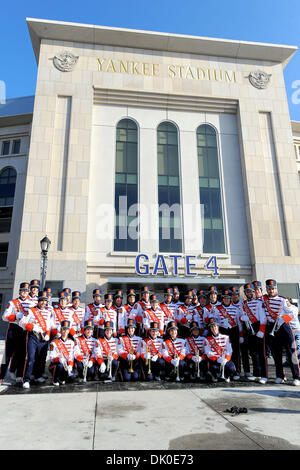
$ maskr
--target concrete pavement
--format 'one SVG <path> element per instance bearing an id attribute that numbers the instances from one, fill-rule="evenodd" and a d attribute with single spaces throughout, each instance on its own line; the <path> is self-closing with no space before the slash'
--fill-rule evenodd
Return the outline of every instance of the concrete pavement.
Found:
<path id="1" fill-rule="evenodd" d="M 0 386 L 0 449 L 19 450 L 25 449 L 88 450 L 205 450 L 213 449 L 224 450 L 300 449 L 300 428 L 299 424 L 300 406 L 300 389 L 289 385 L 277 385 L 272 383 L 262 386 L 258 384 L 240 383 L 213 386 L 182 384 L 149 384 L 144 382 L 137 384 L 113 384 L 115 386 L 93 383 L 55 388 L 50 385 L 33 387 L 28 391 L 9 386 Z M 235 406 L 248 408 L 248 413 L 234 416 L 224 410 Z M 0 352 L 4 343 L 0 341 Z"/>

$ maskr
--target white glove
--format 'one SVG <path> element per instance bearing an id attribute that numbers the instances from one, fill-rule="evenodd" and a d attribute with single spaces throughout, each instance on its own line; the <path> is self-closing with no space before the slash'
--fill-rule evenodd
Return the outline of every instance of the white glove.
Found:
<path id="1" fill-rule="evenodd" d="M 59 361 L 61 364 L 64 364 L 65 360 L 65 358 L 61 357 L 60 356 Z"/>
<path id="2" fill-rule="evenodd" d="M 228 362 L 226 358 L 223 358 L 221 357 L 217 359 L 217 362 L 221 364 L 222 365 L 224 365 Z"/>
<path id="3" fill-rule="evenodd" d="M 228 320 L 224 321 L 224 326 L 223 324 L 224 328 L 229 329 L 231 329 L 232 328 L 228 321 L 226 321 Z"/>
<path id="4" fill-rule="evenodd" d="M 133 354 L 128 354 L 127 357 L 128 360 L 135 360 L 136 356 Z"/>
<path id="5" fill-rule="evenodd" d="M 239 341 L 240 344 L 244 343 L 244 339 L 245 338 L 241 337 L 240 336 Z"/>
<path id="6" fill-rule="evenodd" d="M 156 362 L 158 358 L 158 355 L 153 355 L 155 356 L 152 356 L 151 360 L 154 362 Z"/>
<path id="7" fill-rule="evenodd" d="M 104 364 L 103 362 L 100 366 L 100 370 L 99 368 L 101 374 L 103 374 L 105 372 L 106 368 L 105 362 Z"/>
<path id="8" fill-rule="evenodd" d="M 44 339 L 45 341 L 49 341 L 50 337 L 49 339 L 49 335 L 45 335 Z"/>
<path id="9" fill-rule="evenodd" d="M 192 359 L 195 363 L 200 363 L 202 359 L 200 356 L 196 357 L 198 356 L 193 356 Z"/>
<path id="10" fill-rule="evenodd" d="M 42 332 L 41 328 L 38 324 L 34 324 L 33 329 L 33 331 L 37 333 L 41 333 Z"/>
<path id="11" fill-rule="evenodd" d="M 88 368 L 91 368 L 93 365 L 93 361 L 90 360 L 88 364 Z"/>
<path id="12" fill-rule="evenodd" d="M 73 368 L 70 364 L 68 367 L 68 375 L 70 376 L 72 373 Z"/>
<path id="13" fill-rule="evenodd" d="M 174 367 L 178 367 L 179 363 L 179 358 L 175 359 L 172 359 L 171 362 L 174 366 Z"/>
<path id="14" fill-rule="evenodd" d="M 149 352 L 145 354 L 144 357 L 146 359 L 150 359 L 151 357 L 151 352 L 150 354 Z"/>
<path id="15" fill-rule="evenodd" d="M 258 338 L 263 338 L 264 337 L 264 333 L 262 331 L 258 331 L 256 335 Z"/>
<path id="16" fill-rule="evenodd" d="M 241 320 L 245 322 L 249 320 L 249 319 L 247 315 L 242 315 L 241 318 Z"/>
<path id="17" fill-rule="evenodd" d="M 23 317 L 23 313 L 22 312 L 18 312 L 16 315 L 16 319 L 21 319 Z"/>

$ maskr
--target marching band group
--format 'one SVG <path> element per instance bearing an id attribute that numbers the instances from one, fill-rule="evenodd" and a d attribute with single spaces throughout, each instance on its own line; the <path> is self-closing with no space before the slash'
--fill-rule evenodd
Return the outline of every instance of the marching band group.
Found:
<path id="1" fill-rule="evenodd" d="M 133 288 L 127 292 L 127 303 L 123 305 L 123 292 L 106 293 L 102 305 L 100 289 L 93 289 L 93 301 L 84 308 L 80 305 L 80 292 L 66 288 L 59 293 L 57 305 L 51 305 L 52 289 L 46 288 L 40 292 L 40 282 L 34 278 L 30 283 L 24 282 L 20 284 L 19 297 L 10 301 L 5 309 L 2 319 L 9 323 L 6 335 L 5 350 L 1 364 L 0 379 L 2 383 L 8 373 L 24 388 L 30 388 L 30 382 L 44 383 L 48 376 L 45 372 L 47 357 L 50 361 L 49 369 L 52 374 L 53 385 L 58 386 L 67 382 L 94 380 L 112 381 L 162 380 L 187 381 L 206 380 L 210 382 L 240 380 L 242 367 L 246 379 L 266 384 L 268 380 L 267 348 L 272 355 L 275 363 L 276 375 L 275 384 L 286 382 L 283 365 L 284 350 L 293 375 L 293 385 L 300 386 L 299 352 L 300 348 L 298 308 L 278 294 L 276 279 L 266 280 L 266 294 L 263 294 L 261 282 L 255 281 L 244 285 L 244 298 L 240 298 L 238 286 L 233 286 L 222 290 L 219 302 L 217 286 L 210 286 L 207 291 L 187 290 L 180 301 L 180 293 L 177 287 L 164 289 L 164 302 L 159 302 L 157 295 L 151 295 L 148 287 L 143 287 L 138 302 Z"/>

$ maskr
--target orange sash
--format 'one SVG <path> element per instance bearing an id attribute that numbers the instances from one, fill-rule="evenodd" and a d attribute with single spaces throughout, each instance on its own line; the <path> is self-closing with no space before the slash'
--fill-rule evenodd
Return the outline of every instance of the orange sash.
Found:
<path id="1" fill-rule="evenodd" d="M 243 309 L 245 313 L 246 313 L 249 318 L 252 324 L 253 323 L 259 320 L 257 320 L 257 319 L 251 310 L 246 300 L 244 300 L 243 305 Z"/>
<path id="2" fill-rule="evenodd" d="M 36 320 L 37 320 L 43 331 L 43 332 L 47 331 L 47 326 L 46 322 L 43 317 L 39 309 L 37 308 L 32 308 L 31 311 L 32 311 L 34 315 Z"/>
<path id="3" fill-rule="evenodd" d="M 168 319 L 173 319 L 173 315 L 172 310 L 171 312 L 165 304 L 160 304 L 160 307 L 163 311 L 165 315 Z"/>
<path id="4" fill-rule="evenodd" d="M 155 344 L 154 343 L 152 339 L 148 338 L 144 340 L 146 341 L 145 342 L 152 355 L 157 355 L 159 349 L 156 350 Z"/>
<path id="5" fill-rule="evenodd" d="M 213 337 L 207 337 L 207 341 L 208 341 L 212 349 L 220 356 L 224 355 L 223 354 L 223 347 L 222 349 Z"/>
<path id="6" fill-rule="evenodd" d="M 195 354 L 195 355 L 200 354 L 200 351 L 198 346 L 195 341 L 192 337 L 188 337 L 187 340 L 188 343 L 192 350 Z"/>
<path id="7" fill-rule="evenodd" d="M 60 340 L 55 341 L 55 343 L 59 351 L 63 355 L 65 359 L 69 359 L 69 353 L 67 349 L 62 340 L 58 339 Z"/>
<path id="8" fill-rule="evenodd" d="M 167 345 L 169 352 L 171 356 L 175 356 L 176 352 L 179 357 L 180 354 L 176 348 L 173 342 L 169 339 L 170 340 L 166 340 L 165 343 Z"/>
<path id="9" fill-rule="evenodd" d="M 270 306 L 269 299 L 267 295 L 263 295 L 263 297 L 264 303 L 269 314 L 274 321 L 275 321 L 278 315 L 276 312 L 272 311 L 271 307 Z"/>
<path id="10" fill-rule="evenodd" d="M 228 319 L 229 323 L 232 326 L 230 327 L 235 327 L 236 325 L 236 324 L 227 311 L 223 306 L 224 305 L 219 305 L 221 306 L 217 306 L 217 308 L 221 314 L 222 314 L 224 318 Z"/>
<path id="11" fill-rule="evenodd" d="M 90 355 L 90 350 L 87 342 L 83 336 L 79 336 L 78 339 L 83 352 L 84 352 L 84 356 L 89 357 Z"/>

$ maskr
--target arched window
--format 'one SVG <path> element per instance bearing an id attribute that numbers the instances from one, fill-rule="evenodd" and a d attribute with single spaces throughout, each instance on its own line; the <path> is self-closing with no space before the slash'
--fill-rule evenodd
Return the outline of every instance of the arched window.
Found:
<path id="1" fill-rule="evenodd" d="M 181 199 L 180 190 L 179 167 L 178 140 L 178 134 L 176 126 L 170 122 L 163 122 L 158 126 L 157 133 L 157 147 L 158 169 L 158 193 L 159 215 L 159 252 L 182 252 L 182 233 L 181 210 Z"/>
<path id="2" fill-rule="evenodd" d="M 219 162 L 216 130 L 210 125 L 204 124 L 198 127 L 197 132 L 197 148 L 198 158 L 199 180 L 200 204 L 204 206 L 204 236 L 203 253 L 225 253 L 224 227 L 219 170 Z"/>
<path id="3" fill-rule="evenodd" d="M 137 215 L 138 193 L 138 131 L 136 123 L 129 119 L 123 119 L 117 124 L 116 133 L 116 156 L 115 179 L 115 212 L 116 214 L 115 225 L 114 251 L 138 251 L 138 220 Z"/>

